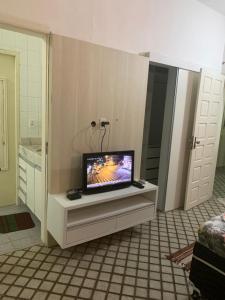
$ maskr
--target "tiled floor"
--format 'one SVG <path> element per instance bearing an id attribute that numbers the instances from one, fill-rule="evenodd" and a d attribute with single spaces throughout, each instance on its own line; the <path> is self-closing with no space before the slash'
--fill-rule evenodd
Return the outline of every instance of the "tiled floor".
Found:
<path id="1" fill-rule="evenodd" d="M 25 230 L 14 232 L 3 234 L 0 233 L 0 254 L 6 253 L 20 249 L 24 249 L 25 247 L 29 247 L 41 243 L 40 236 L 40 223 L 35 216 L 31 214 L 33 220 L 35 224 L 35 227 L 27 230 Z M 3 215 L 17 213 L 28 211 L 29 211 L 27 207 L 25 206 L 21 206 L 11 205 L 13 206 L 1 207 L 0 210 L 0 215 Z"/>
<path id="2" fill-rule="evenodd" d="M 0 299 L 32 299 L 36 300 L 49 299 L 56 300 L 60 299 L 69 300 L 75 299 L 112 300 L 135 300 L 148 299 L 179 300 L 190 299 L 191 288 L 188 283 L 188 276 L 180 267 L 172 263 L 165 258 L 166 255 L 192 242 L 196 239 L 199 224 L 224 211 L 224 207 L 214 199 L 186 212 L 181 210 L 177 210 L 166 213 L 159 213 L 155 220 L 103 238 L 66 250 L 58 248 L 47 248 L 43 246 L 35 246 L 26 250 L 16 251 L 7 255 L 0 256 Z"/>
<path id="3" fill-rule="evenodd" d="M 219 167 L 221 168 L 217 168 L 216 173 L 214 185 L 214 195 L 218 198 L 224 198 L 225 196 L 225 168 L 223 167 Z"/>

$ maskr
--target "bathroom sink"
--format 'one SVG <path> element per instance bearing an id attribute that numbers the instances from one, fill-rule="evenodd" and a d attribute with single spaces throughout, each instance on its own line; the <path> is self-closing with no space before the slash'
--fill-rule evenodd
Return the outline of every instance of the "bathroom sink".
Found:
<path id="1" fill-rule="evenodd" d="M 31 151 L 41 153 L 42 149 L 41 150 L 41 145 L 25 145 L 23 146 Z"/>
<path id="2" fill-rule="evenodd" d="M 19 153 L 21 157 L 35 165 L 41 167 L 41 156 L 42 152 L 41 145 L 20 145 L 19 148 Z"/>

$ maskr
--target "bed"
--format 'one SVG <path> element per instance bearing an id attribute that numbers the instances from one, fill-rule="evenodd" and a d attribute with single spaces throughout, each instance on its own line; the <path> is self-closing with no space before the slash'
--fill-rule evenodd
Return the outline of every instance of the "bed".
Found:
<path id="1" fill-rule="evenodd" d="M 195 299 L 199 299 L 199 291 L 201 296 L 209 300 L 221 300 L 225 299 L 225 214 L 218 216 L 213 218 L 205 223 L 200 227 L 198 236 L 199 238 L 194 247 L 190 273 L 190 279 L 194 286 L 194 292 L 192 298 Z"/>

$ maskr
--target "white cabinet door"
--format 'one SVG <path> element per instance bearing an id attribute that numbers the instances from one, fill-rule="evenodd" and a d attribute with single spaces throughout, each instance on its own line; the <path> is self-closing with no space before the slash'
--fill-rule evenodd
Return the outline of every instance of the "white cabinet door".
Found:
<path id="1" fill-rule="evenodd" d="M 37 169 L 35 169 L 35 214 L 41 222 L 42 218 L 42 211 L 43 195 L 41 177 L 41 171 L 40 171 Z"/>
<path id="2" fill-rule="evenodd" d="M 35 192 L 34 188 L 35 176 L 35 171 L 34 167 L 33 167 L 28 164 L 27 165 L 27 204 L 29 208 L 30 208 L 32 212 L 34 212 L 35 200 Z"/>

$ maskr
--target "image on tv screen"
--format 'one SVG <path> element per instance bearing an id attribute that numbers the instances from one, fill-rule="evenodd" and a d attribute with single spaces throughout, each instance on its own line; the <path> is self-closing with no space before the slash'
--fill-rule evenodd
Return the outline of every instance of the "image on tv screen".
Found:
<path id="1" fill-rule="evenodd" d="M 131 182 L 132 178 L 132 156 L 128 155 L 104 155 L 87 159 L 87 188 L 93 188 L 101 186 Z"/>

